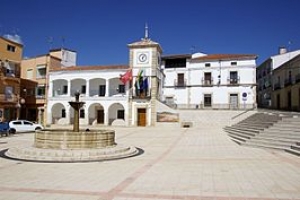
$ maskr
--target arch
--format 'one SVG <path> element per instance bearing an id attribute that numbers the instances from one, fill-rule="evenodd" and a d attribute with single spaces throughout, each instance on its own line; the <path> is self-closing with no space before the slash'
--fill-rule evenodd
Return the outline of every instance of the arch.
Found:
<path id="1" fill-rule="evenodd" d="M 52 93 L 53 91 L 53 96 L 66 95 L 68 91 L 67 90 L 68 85 L 68 81 L 64 79 L 55 79 L 57 80 L 53 80 L 53 86 Z"/>
<path id="2" fill-rule="evenodd" d="M 122 121 L 125 126 L 125 109 L 123 105 L 119 103 L 115 103 L 111 105 L 108 110 L 108 122 L 110 126 L 114 121 L 119 120 L 117 121 Z"/>
<path id="3" fill-rule="evenodd" d="M 109 96 L 113 96 L 120 95 L 122 92 L 119 91 L 119 85 L 124 85 L 120 80 L 120 78 L 118 77 L 114 78 L 109 79 Z"/>
<path id="4" fill-rule="evenodd" d="M 57 103 L 53 105 L 51 109 L 52 116 L 51 117 L 51 124 L 63 124 L 66 119 L 66 110 L 65 106 L 61 103 Z"/>
<path id="5" fill-rule="evenodd" d="M 90 79 L 89 82 L 89 92 L 90 96 L 105 96 L 106 88 L 107 87 L 106 84 L 106 80 L 102 78 L 93 78 L 95 79 Z"/>
<path id="6" fill-rule="evenodd" d="M 97 124 L 104 124 L 105 112 L 105 110 L 103 106 L 99 103 L 94 103 L 90 105 L 88 109 L 88 124 L 92 125 Z"/>
<path id="7" fill-rule="evenodd" d="M 70 96 L 75 96 L 73 95 L 77 92 L 80 92 L 81 94 L 85 94 L 86 91 L 82 91 L 82 86 L 86 86 L 87 81 L 85 79 L 79 78 L 75 78 L 77 79 L 72 79 L 71 82 L 71 92 Z"/>

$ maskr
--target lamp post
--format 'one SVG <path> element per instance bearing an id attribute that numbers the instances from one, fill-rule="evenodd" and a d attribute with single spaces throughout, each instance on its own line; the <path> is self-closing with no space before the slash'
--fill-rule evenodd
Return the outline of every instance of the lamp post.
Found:
<path id="1" fill-rule="evenodd" d="M 19 120 L 20 116 L 21 110 L 22 105 L 25 103 L 25 99 L 23 98 L 19 98 L 19 100 L 17 104 L 16 105 L 17 111 L 17 115 L 16 119 Z"/>

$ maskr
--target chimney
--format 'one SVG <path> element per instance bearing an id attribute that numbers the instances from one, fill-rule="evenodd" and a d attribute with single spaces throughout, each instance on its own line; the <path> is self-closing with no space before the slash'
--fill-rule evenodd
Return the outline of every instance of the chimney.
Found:
<path id="1" fill-rule="evenodd" d="M 285 47 L 279 47 L 279 53 L 280 55 L 283 54 L 287 53 L 287 48 Z"/>

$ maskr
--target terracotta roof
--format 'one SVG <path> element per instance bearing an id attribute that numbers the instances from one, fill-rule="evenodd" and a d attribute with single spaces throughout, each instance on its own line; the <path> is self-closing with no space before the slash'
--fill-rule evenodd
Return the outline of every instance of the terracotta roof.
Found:
<path id="1" fill-rule="evenodd" d="M 74 66 L 68 67 L 56 68 L 50 71 L 73 71 L 90 70 L 106 70 L 111 69 L 115 70 L 120 69 L 127 69 L 130 67 L 127 65 L 107 65 L 103 66 Z"/>
<path id="2" fill-rule="evenodd" d="M 209 55 L 198 57 L 192 59 L 196 61 L 198 61 L 196 60 L 203 61 L 222 60 L 239 60 L 252 59 L 256 59 L 257 57 L 257 55 L 251 54 L 211 54 Z"/>

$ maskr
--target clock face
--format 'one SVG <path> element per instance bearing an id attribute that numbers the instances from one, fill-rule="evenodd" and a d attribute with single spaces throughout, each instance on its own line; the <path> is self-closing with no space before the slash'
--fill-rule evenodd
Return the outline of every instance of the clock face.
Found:
<path id="1" fill-rule="evenodd" d="M 147 62 L 148 58 L 147 54 L 143 53 L 142 53 L 140 54 L 139 54 L 138 58 L 139 62 L 143 63 Z"/>

